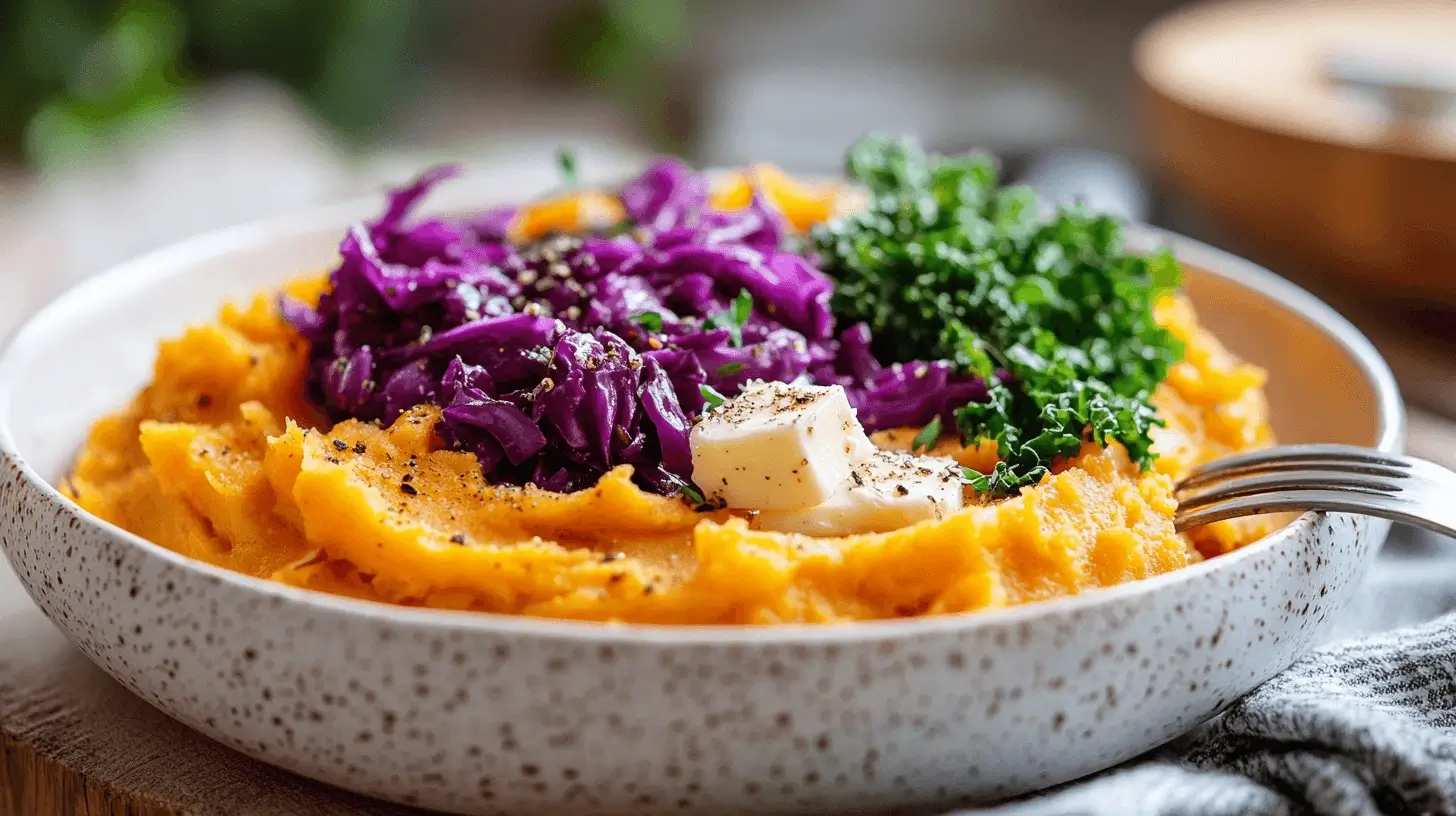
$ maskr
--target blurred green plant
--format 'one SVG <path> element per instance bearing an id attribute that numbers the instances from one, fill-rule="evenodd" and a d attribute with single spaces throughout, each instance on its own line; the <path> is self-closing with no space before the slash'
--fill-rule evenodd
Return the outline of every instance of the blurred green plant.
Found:
<path id="1" fill-rule="evenodd" d="M 365 141 L 385 122 L 381 112 L 418 79 L 423 65 L 414 48 L 426 29 L 431 10 L 425 0 L 10 0 L 0 3 L 0 150 L 46 168 L 78 159 L 131 132 L 154 126 L 173 111 L 188 86 L 210 75 L 245 71 L 273 77 L 292 87 L 349 141 Z"/>
<path id="2" fill-rule="evenodd" d="M 62 77 L 62 89 L 41 101 L 24 126 L 22 136 L 25 153 L 40 164 L 52 164 L 93 149 L 99 140 L 128 129 L 144 127 L 171 109 L 177 95 L 176 61 L 181 47 L 182 21 L 176 11 L 165 3 L 146 0 L 127 0 L 110 22 L 90 39 L 78 35 L 82 28 L 75 17 L 51 17 L 61 25 L 39 30 L 42 37 L 74 47 L 72 64 Z M 55 69 L 43 64 L 45 55 L 32 53 L 27 65 Z"/>
<path id="3" fill-rule="evenodd" d="M 689 0 L 599 0 L 579 8 L 560 19 L 553 36 L 555 61 L 558 69 L 574 79 L 589 84 L 613 96 L 630 108 L 649 138 L 668 148 L 681 148 L 685 135 L 674 103 L 682 97 L 682 75 L 679 62 L 688 44 L 691 20 Z"/>
<path id="4" fill-rule="evenodd" d="M 241 72 L 270 76 L 292 88 L 347 141 L 360 145 L 377 134 L 392 103 L 418 85 L 440 46 L 426 37 L 454 11 L 452 4 L 425 0 L 0 0 L 0 161 L 17 157 L 39 167 L 54 167 L 86 157 L 131 134 L 153 128 L 178 109 L 188 89 L 212 76 Z M 619 100 L 648 137 L 667 148 L 681 148 L 691 126 L 684 126 L 684 100 L 691 96 L 680 67 L 690 28 L 690 0 L 591 0 L 570 5 L 544 46 L 561 75 Z"/>

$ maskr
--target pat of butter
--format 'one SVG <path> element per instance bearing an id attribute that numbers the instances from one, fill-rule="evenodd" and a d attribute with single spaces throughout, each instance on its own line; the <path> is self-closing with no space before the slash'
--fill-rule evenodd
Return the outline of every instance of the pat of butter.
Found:
<path id="1" fill-rule="evenodd" d="M 866 461 L 853 467 L 850 476 L 825 502 L 811 508 L 763 510 L 750 523 L 756 529 L 820 536 L 839 536 L 896 530 L 930 519 L 941 519 L 963 507 L 962 470 L 954 460 L 940 457 L 918 456 L 901 452 L 878 451 Z"/>
<path id="2" fill-rule="evenodd" d="M 820 386 L 757 381 L 746 384 L 740 394 L 712 411 L 695 425 L 690 436 L 693 464 L 693 479 L 709 500 L 739 509 L 794 508 L 811 507 L 824 502 L 849 475 L 851 466 L 867 458 L 874 450 L 840 386 Z"/>

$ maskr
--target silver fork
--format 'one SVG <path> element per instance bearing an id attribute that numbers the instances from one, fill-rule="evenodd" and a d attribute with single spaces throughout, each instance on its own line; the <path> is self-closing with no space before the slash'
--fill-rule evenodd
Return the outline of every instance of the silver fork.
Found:
<path id="1" fill-rule="evenodd" d="M 1367 515 L 1414 525 L 1449 536 L 1456 536 L 1456 472 L 1422 459 L 1355 446 L 1322 444 L 1282 446 L 1221 458 L 1196 469 L 1176 487 L 1179 505 L 1174 521 L 1179 531 L 1221 520 L 1274 512 L 1316 510 Z"/>

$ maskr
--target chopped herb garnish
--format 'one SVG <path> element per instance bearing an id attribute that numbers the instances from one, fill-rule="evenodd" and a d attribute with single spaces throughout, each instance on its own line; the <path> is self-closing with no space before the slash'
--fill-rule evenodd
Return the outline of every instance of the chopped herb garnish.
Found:
<path id="1" fill-rule="evenodd" d="M 996 166 L 984 155 L 929 156 L 911 141 L 871 137 L 854 146 L 847 159 L 847 173 L 867 187 L 872 199 L 866 210 L 818 226 L 812 236 L 824 270 L 837 280 L 831 306 L 842 324 L 864 321 L 874 334 L 873 351 L 883 361 L 948 359 L 987 381 L 987 399 L 956 409 L 956 423 L 964 440 L 991 439 L 997 443 L 1000 461 L 993 473 L 972 478 L 979 489 L 1003 495 L 1039 481 L 1056 459 L 1076 455 L 1084 441 L 1122 443 L 1133 460 L 1146 469 L 1154 460 L 1149 429 L 1161 423 L 1148 399 L 1182 353 L 1182 343 L 1153 320 L 1154 302 L 1180 282 L 1180 265 L 1166 250 L 1145 257 L 1124 251 L 1119 220 L 1072 206 L 1044 215 L 1030 188 L 997 186 Z"/>
<path id="2" fill-rule="evenodd" d="M 746 289 L 742 289 L 731 303 L 728 311 L 713 316 L 708 319 L 707 324 L 712 327 L 726 329 L 729 333 L 733 347 L 742 347 L 742 328 L 751 317 L 753 304 L 752 296 Z"/>
<path id="3" fill-rule="evenodd" d="M 746 289 L 742 289 L 732 302 L 731 311 L 734 322 L 740 326 L 744 325 L 749 319 L 752 313 L 753 300 L 751 295 Z"/>
<path id="4" fill-rule="evenodd" d="M 942 419 L 940 415 L 935 415 L 917 434 L 912 441 L 911 450 L 917 453 L 931 449 L 938 441 L 942 433 Z"/>
<path id="5" fill-rule="evenodd" d="M 682 488 L 683 495 L 696 507 L 704 505 L 705 501 L 703 495 L 695 487 L 690 484 L 684 484 Z"/>
<path id="6" fill-rule="evenodd" d="M 649 311 L 643 312 L 631 318 L 632 321 L 648 331 L 657 332 L 661 331 L 663 324 L 661 313 Z"/>
<path id="7" fill-rule="evenodd" d="M 699 385 L 699 390 L 701 395 L 710 408 L 717 408 L 727 401 L 726 397 L 711 386 L 705 383 Z"/>
<path id="8" fill-rule="evenodd" d="M 580 183 L 575 156 L 572 151 L 562 148 L 557 151 L 556 159 L 563 185 L 567 187 L 577 187 Z"/>
<path id="9" fill-rule="evenodd" d="M 727 377 L 732 376 L 744 370 L 748 365 L 743 362 L 729 362 L 721 365 L 715 370 L 718 377 Z"/>

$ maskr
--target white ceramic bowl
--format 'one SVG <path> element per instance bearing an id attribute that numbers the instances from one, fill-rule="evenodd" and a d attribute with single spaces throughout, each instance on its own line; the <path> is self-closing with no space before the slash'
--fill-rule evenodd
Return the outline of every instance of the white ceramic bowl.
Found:
<path id="1" fill-rule="evenodd" d="M 32 597 L 86 655 L 128 688 L 182 722 L 246 754 L 322 781 L 396 801 L 461 812 L 863 811 L 895 806 L 944 806 L 998 798 L 1068 780 L 1127 759 L 1186 731 L 1285 667 L 1318 641 L 1352 593 L 1388 529 L 1385 523 L 1348 516 L 1309 514 L 1254 546 L 1169 575 L 1058 601 L 969 615 L 851 625 L 766 628 L 621 627 L 390 607 L 303 591 L 198 564 L 89 516 L 53 489 L 91 422 L 125 402 L 148 378 L 156 341 L 213 314 L 221 301 L 329 264 L 347 219 L 372 210 L 372 203 L 193 239 L 90 280 L 45 308 L 18 333 L 0 361 L 0 541 Z M 1169 243 L 1191 267 L 1189 288 L 1205 319 L 1235 350 L 1270 369 L 1276 430 L 1284 441 L 1337 441 L 1400 449 L 1404 422 L 1394 381 L 1372 347 L 1342 319 L 1303 291 L 1245 262 L 1190 241 L 1142 229 L 1136 240 Z"/>

